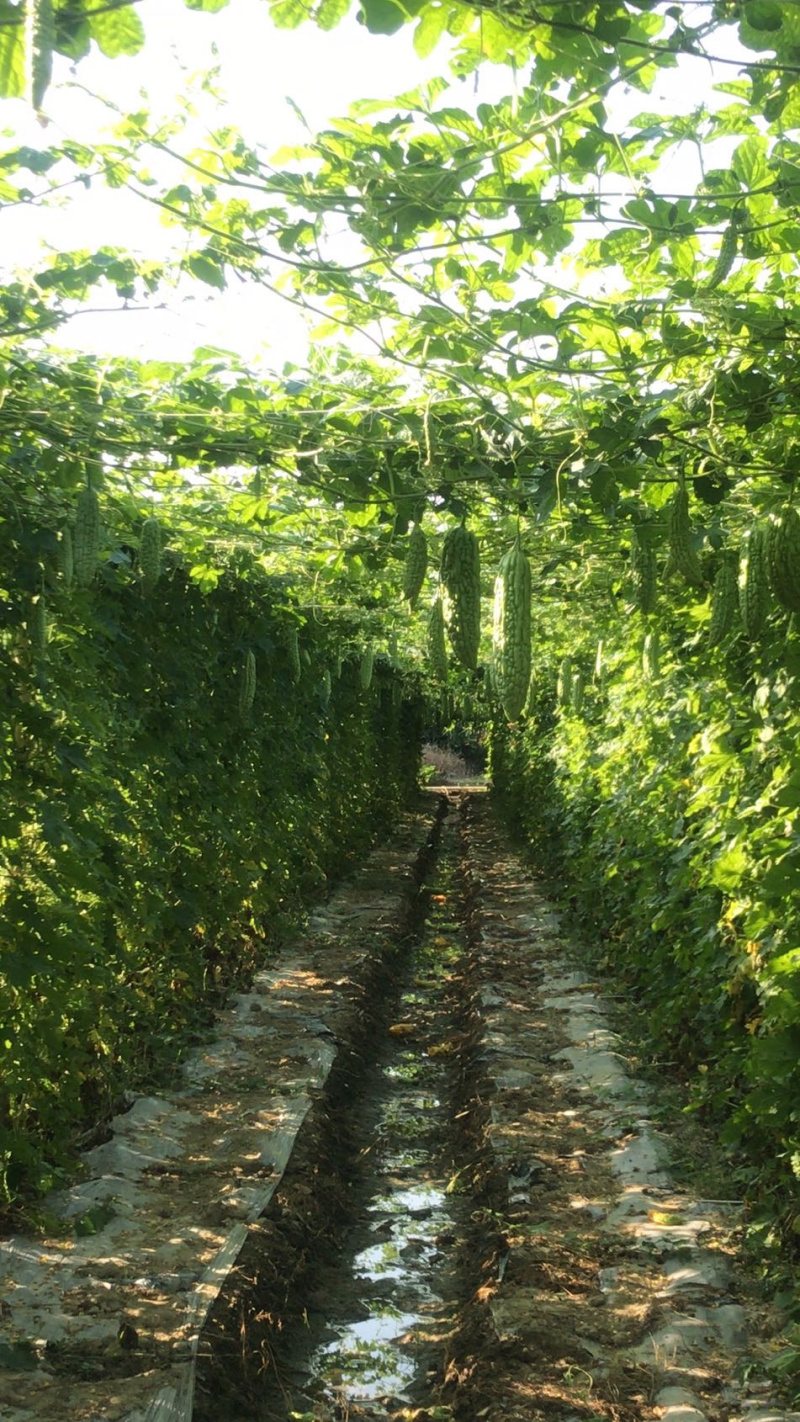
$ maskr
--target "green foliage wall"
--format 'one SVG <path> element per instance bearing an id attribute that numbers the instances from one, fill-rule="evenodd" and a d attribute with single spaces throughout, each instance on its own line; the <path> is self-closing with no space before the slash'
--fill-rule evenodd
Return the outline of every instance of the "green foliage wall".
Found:
<path id="1" fill-rule="evenodd" d="M 9 517 L 1 527 L 0 651 L 2 902 L 0 909 L 0 1149 L 3 1165 L 1 1198 L 7 1203 L 54 1180 L 79 1127 L 102 1118 L 137 1077 L 178 1058 L 181 1043 L 205 1019 L 222 990 L 262 960 L 278 926 L 303 900 L 324 894 L 327 876 L 338 874 L 391 818 L 416 782 L 420 711 L 414 694 L 379 658 L 370 690 L 359 687 L 356 628 L 340 619 L 300 625 L 301 681 L 292 682 L 286 631 L 301 620 L 281 580 L 227 576 L 206 596 L 174 565 L 150 592 L 132 571 L 130 551 L 120 546 L 89 589 L 66 588 L 52 569 L 56 535 Z M 240 678 L 248 649 L 256 656 L 257 684 L 252 711 L 243 717 L 239 707 Z M 31 613 L 44 593 L 50 630 L 44 651 Z"/>
<path id="2" fill-rule="evenodd" d="M 491 767 L 496 797 L 513 829 L 534 845 L 538 859 L 558 877 L 603 965 L 620 976 L 632 1001 L 643 1007 L 652 1046 L 690 1085 L 692 1106 L 718 1123 L 737 1187 L 744 1186 L 796 1248 L 798 1224 L 797 1177 L 800 1173 L 800 873 L 800 759 L 800 640 L 785 615 L 776 611 L 757 649 L 735 628 L 720 650 L 708 651 L 705 629 L 708 608 L 674 594 L 660 612 L 661 668 L 649 681 L 642 674 L 642 646 L 650 621 L 637 614 L 605 621 L 601 675 L 590 678 L 593 653 L 585 628 L 598 609 L 562 625 L 561 645 L 540 646 L 528 718 L 511 727 L 498 715 L 492 728 Z M 586 671 L 588 685 L 581 712 L 556 700 L 556 657 L 568 652 Z"/>

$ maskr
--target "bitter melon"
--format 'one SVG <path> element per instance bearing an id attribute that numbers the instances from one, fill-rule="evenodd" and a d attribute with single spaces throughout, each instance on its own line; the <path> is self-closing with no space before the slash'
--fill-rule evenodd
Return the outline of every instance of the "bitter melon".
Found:
<path id="1" fill-rule="evenodd" d="M 636 604 L 643 615 L 649 615 L 655 610 L 657 589 L 656 560 L 654 550 L 636 531 L 631 551 L 632 567 Z"/>
<path id="2" fill-rule="evenodd" d="M 25 27 L 24 36 L 25 58 L 26 95 L 28 101 L 36 112 L 40 112 L 44 98 L 52 76 L 52 63 L 55 40 L 55 21 L 53 0 L 25 0 Z"/>
<path id="3" fill-rule="evenodd" d="M 140 534 L 139 563 L 144 585 L 148 589 L 153 588 L 158 581 L 161 573 L 162 549 L 162 533 L 160 524 L 157 518 L 151 517 L 144 521 Z"/>
<path id="4" fill-rule="evenodd" d="M 469 669 L 476 670 L 480 637 L 480 566 L 478 539 L 463 524 L 447 533 L 443 546 L 441 568 L 444 619 L 451 645 L 458 661 Z"/>
<path id="5" fill-rule="evenodd" d="M 712 593 L 708 638 L 708 647 L 716 647 L 727 635 L 733 626 L 737 607 L 737 571 L 734 563 L 729 556 L 725 556 L 715 576 Z"/>
<path id="6" fill-rule="evenodd" d="M 330 670 L 326 668 L 323 673 L 320 689 L 320 697 L 324 708 L 328 707 L 331 698 L 332 688 L 332 679 Z"/>
<path id="7" fill-rule="evenodd" d="M 256 663 L 254 653 L 249 649 L 245 657 L 240 676 L 239 703 L 239 712 L 242 719 L 248 718 L 253 705 L 256 688 Z"/>
<path id="8" fill-rule="evenodd" d="M 558 703 L 563 706 L 569 704 L 571 700 L 572 676 L 572 661 L 569 656 L 565 656 L 560 663 L 557 680 L 556 694 Z"/>
<path id="9" fill-rule="evenodd" d="M 424 582 L 427 569 L 427 541 L 420 523 L 416 523 L 410 532 L 403 579 L 403 595 L 413 611 Z"/>
<path id="10" fill-rule="evenodd" d="M 368 646 L 362 653 L 360 664 L 359 673 L 360 685 L 363 690 L 368 690 L 372 683 L 374 659 L 374 647 Z"/>
<path id="11" fill-rule="evenodd" d="M 688 493 L 682 485 L 676 491 L 671 504 L 669 519 L 669 534 L 670 550 L 677 569 L 691 586 L 698 587 L 703 586 L 703 575 L 699 559 L 691 540 L 691 527 L 689 519 Z"/>
<path id="12" fill-rule="evenodd" d="M 301 664 L 299 644 L 299 633 L 296 627 L 289 628 L 287 644 L 289 657 L 290 671 L 292 680 L 295 684 L 299 682 L 301 677 Z"/>
<path id="13" fill-rule="evenodd" d="M 709 292 L 721 284 L 729 274 L 736 256 L 738 245 L 738 230 L 735 213 L 731 219 L 723 235 L 717 258 L 706 288 Z"/>
<path id="14" fill-rule="evenodd" d="M 44 657 L 47 648 L 48 626 L 46 602 L 44 594 L 40 593 L 32 602 L 28 625 L 28 636 L 34 658 L 38 660 Z"/>
<path id="15" fill-rule="evenodd" d="M 446 680 L 448 667 L 443 610 L 441 598 L 437 597 L 431 609 L 428 632 L 428 644 L 430 660 L 435 677 L 441 681 Z"/>
<path id="16" fill-rule="evenodd" d="M 769 607 L 769 582 L 766 562 L 765 531 L 761 525 L 757 525 L 744 533 L 740 553 L 738 581 L 740 614 L 745 634 L 749 640 L 754 641 L 763 629 Z"/>
<path id="17" fill-rule="evenodd" d="M 494 589 L 493 642 L 493 659 L 500 702 L 509 721 L 516 721 L 524 708 L 530 679 L 531 661 L 531 572 L 529 562 L 518 539 L 501 560 Z"/>
<path id="18" fill-rule="evenodd" d="M 767 525 L 766 550 L 769 580 L 774 594 L 783 607 L 792 612 L 800 612 L 800 516 L 795 508 L 786 504 L 777 514 L 771 515 Z"/>
<path id="19" fill-rule="evenodd" d="M 58 569 L 65 588 L 68 592 L 72 584 L 74 573 L 74 557 L 72 531 L 69 526 L 65 525 L 61 532 L 58 545 L 57 558 Z"/>
<path id="20" fill-rule="evenodd" d="M 584 701 L 584 678 L 582 672 L 579 670 L 574 673 L 571 680 L 570 697 L 570 703 L 574 711 L 578 714 L 582 712 Z"/>
<path id="21" fill-rule="evenodd" d="M 98 498 L 94 489 L 87 486 L 77 496 L 73 540 L 73 553 L 75 578 L 79 586 L 87 587 L 91 584 L 96 571 L 100 542 L 100 511 Z"/>
<path id="22" fill-rule="evenodd" d="M 658 678 L 660 671 L 660 641 L 658 629 L 654 628 L 645 635 L 642 652 L 642 668 L 644 679 L 649 682 Z"/>

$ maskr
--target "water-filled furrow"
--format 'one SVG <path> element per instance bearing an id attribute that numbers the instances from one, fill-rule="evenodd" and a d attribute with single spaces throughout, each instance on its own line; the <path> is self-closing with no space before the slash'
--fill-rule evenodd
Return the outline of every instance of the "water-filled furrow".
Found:
<path id="1" fill-rule="evenodd" d="M 452 1119 L 453 1078 L 458 1051 L 448 987 L 451 970 L 462 951 L 457 882 L 457 816 L 451 812 L 443 823 L 438 856 L 428 878 L 418 941 L 409 945 L 389 1020 L 362 1098 L 352 1103 L 359 1157 L 350 1184 L 350 1221 L 337 1262 L 323 1271 L 315 1296 L 302 1382 L 295 1372 L 290 1416 L 315 1420 L 342 1416 L 390 1418 L 412 1405 L 430 1404 L 443 1369 L 447 1341 L 457 1306 L 453 1253 L 463 1207 Z"/>

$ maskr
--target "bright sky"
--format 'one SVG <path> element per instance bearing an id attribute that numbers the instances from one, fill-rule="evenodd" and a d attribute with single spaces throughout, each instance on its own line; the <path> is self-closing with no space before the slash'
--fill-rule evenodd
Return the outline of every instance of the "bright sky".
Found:
<path id="1" fill-rule="evenodd" d="M 315 133 L 357 99 L 390 97 L 446 71 L 448 49 L 443 42 L 425 62 L 415 56 L 410 25 L 391 37 L 372 36 L 350 16 L 328 34 L 309 24 L 291 32 L 274 29 L 264 0 L 234 0 L 216 15 L 188 10 L 182 0 L 146 0 L 141 9 L 148 37 L 146 51 L 131 59 L 106 60 L 95 51 L 75 69 L 60 60 L 44 105 L 49 125 L 43 130 L 21 100 L 0 103 L 10 146 L 23 142 L 36 147 L 68 137 L 92 142 L 108 124 L 107 110 L 83 90 L 110 96 L 123 112 L 141 108 L 143 91 L 153 116 L 168 116 L 197 76 L 217 65 L 224 106 L 192 89 L 200 125 L 213 129 L 229 123 L 270 152 L 304 140 L 304 131 L 287 99 L 295 101 Z M 77 315 L 60 334 L 58 342 L 70 348 L 187 360 L 198 345 L 214 345 L 237 351 L 244 359 L 280 368 L 285 360 L 303 363 L 308 341 L 306 321 L 295 309 L 260 288 L 235 282 L 222 294 L 187 283 L 168 294 L 161 309 Z M 3 209 L 3 251 L 8 265 L 30 267 L 41 242 L 56 251 L 116 244 L 160 260 L 183 249 L 180 231 L 164 226 L 157 211 L 125 191 L 97 189 L 80 193 L 61 207 Z M 639 111 L 689 112 L 702 100 L 712 104 L 711 84 L 737 76 L 731 67 L 713 76 L 706 63 L 687 59 L 677 70 L 664 72 L 653 95 L 619 94 L 611 111 L 615 129 Z M 511 88 L 511 70 L 486 64 L 479 73 L 477 98 L 473 93 L 473 78 L 457 85 L 457 102 L 463 107 L 498 99 Z M 673 172 L 661 172 L 654 186 L 677 185 L 685 191 L 698 179 L 691 145 L 672 160 Z M 738 53 L 733 38 L 725 52 Z"/>

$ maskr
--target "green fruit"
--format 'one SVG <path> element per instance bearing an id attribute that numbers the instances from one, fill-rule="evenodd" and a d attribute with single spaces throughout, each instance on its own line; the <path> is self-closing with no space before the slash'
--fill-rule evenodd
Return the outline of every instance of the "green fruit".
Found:
<path id="1" fill-rule="evenodd" d="M 43 594 L 39 594 L 32 602 L 28 623 L 28 635 L 33 655 L 37 660 L 44 657 L 47 647 L 48 627 L 46 601 Z"/>
<path id="2" fill-rule="evenodd" d="M 584 701 L 584 679 L 582 671 L 576 671 L 571 680 L 570 696 L 569 700 L 573 710 L 578 714 L 582 712 Z"/>
<path id="3" fill-rule="evenodd" d="M 69 526 L 65 525 L 61 532 L 58 545 L 57 556 L 58 569 L 65 588 L 68 592 L 71 587 L 74 575 L 74 557 L 72 531 Z"/>
<path id="4" fill-rule="evenodd" d="M 145 587 L 151 590 L 156 584 L 161 574 L 162 540 L 161 526 L 157 518 L 151 517 L 144 521 L 140 534 L 139 563 Z"/>
<path id="5" fill-rule="evenodd" d="M 658 630 L 654 628 L 644 638 L 642 654 L 642 668 L 644 679 L 649 682 L 657 679 L 660 673 L 660 640 Z"/>
<path id="6" fill-rule="evenodd" d="M 295 684 L 299 682 L 301 677 L 301 665 L 299 645 L 299 635 L 297 627 L 290 627 L 288 634 L 287 644 L 289 657 L 291 679 Z"/>
<path id="7" fill-rule="evenodd" d="M 239 711 L 241 719 L 247 719 L 252 708 L 256 689 L 256 662 L 252 650 L 247 651 L 240 675 L 239 702 Z"/>
<path id="8" fill-rule="evenodd" d="M 737 571 L 734 563 L 729 557 L 724 559 L 718 570 L 714 581 L 711 600 L 711 612 L 708 633 L 708 647 L 716 647 L 727 635 L 733 626 L 736 614 L 738 597 L 737 582 Z"/>
<path id="9" fill-rule="evenodd" d="M 370 646 L 365 649 L 362 653 L 360 664 L 359 673 L 360 685 L 363 690 L 368 690 L 372 683 L 374 659 L 374 648 Z"/>
<path id="10" fill-rule="evenodd" d="M 766 552 L 769 579 L 772 590 L 782 606 L 791 612 L 800 612 L 800 516 L 793 506 L 785 505 L 778 513 L 771 515 L 767 525 Z"/>
<path id="11" fill-rule="evenodd" d="M 428 647 L 431 664 L 434 675 L 440 681 L 446 680 L 448 668 L 448 663 L 445 636 L 445 625 L 441 598 L 437 597 L 431 609 L 428 631 Z"/>
<path id="12" fill-rule="evenodd" d="M 736 256 L 738 244 L 738 231 L 736 221 L 732 218 L 723 236 L 716 262 L 706 287 L 709 292 L 721 284 L 729 274 Z"/>
<path id="13" fill-rule="evenodd" d="M 509 721 L 516 721 L 524 708 L 530 680 L 531 662 L 531 572 L 529 562 L 518 537 L 514 545 L 501 560 L 494 588 L 493 645 L 493 659 L 499 698 Z"/>
<path id="14" fill-rule="evenodd" d="M 87 587 L 91 584 L 96 571 L 100 542 L 100 511 L 98 498 L 94 489 L 87 487 L 82 489 L 77 498 L 73 537 L 73 552 L 75 579 L 79 586 Z"/>
<path id="15" fill-rule="evenodd" d="M 413 528 L 409 537 L 403 580 L 403 597 L 408 600 L 410 607 L 414 608 L 425 579 L 428 558 L 426 537 L 419 522 Z"/>
<path id="16" fill-rule="evenodd" d="M 635 534 L 631 552 L 632 569 L 636 602 L 641 614 L 650 615 L 655 610 L 657 591 L 657 574 L 655 553 L 650 545 L 641 541 L 638 534 Z"/>
<path id="17" fill-rule="evenodd" d="M 331 698 L 332 688 L 332 679 L 330 670 L 326 668 L 323 673 L 320 689 L 320 697 L 324 708 L 328 707 Z"/>
<path id="18" fill-rule="evenodd" d="M 571 703 L 572 676 L 572 662 L 570 656 L 565 656 L 561 661 L 558 674 L 556 691 L 558 703 L 563 706 Z"/>
<path id="19" fill-rule="evenodd" d="M 52 74 L 52 60 L 55 41 L 55 24 L 53 0 L 25 0 L 25 31 L 24 35 L 26 82 L 26 97 L 36 112 L 40 111 Z"/>
<path id="20" fill-rule="evenodd" d="M 766 543 L 765 530 L 760 526 L 755 526 L 744 534 L 741 547 L 738 580 L 740 614 L 745 634 L 749 640 L 754 641 L 763 629 L 769 606 L 769 584 L 766 559 Z"/>
<path id="21" fill-rule="evenodd" d="M 671 504 L 669 519 L 669 537 L 671 554 L 678 571 L 691 586 L 699 587 L 703 586 L 703 577 L 699 558 L 691 542 L 691 527 L 689 519 L 688 493 L 685 488 L 679 487 L 676 491 Z"/>
<path id="22" fill-rule="evenodd" d="M 458 661 L 469 669 L 476 670 L 480 637 L 480 568 L 478 539 L 462 524 L 448 533 L 444 541 L 441 566 L 441 579 L 444 591 L 443 608 L 445 623 L 452 648 Z"/>
<path id="23" fill-rule="evenodd" d="M 604 643 L 600 639 L 597 644 L 594 671 L 594 677 L 596 682 L 601 686 L 605 683 Z"/>

